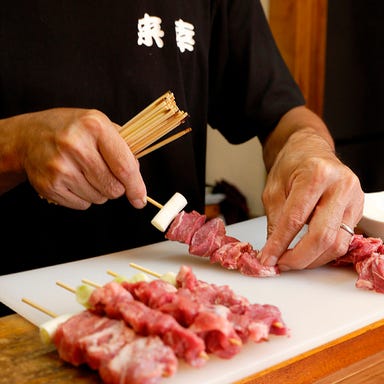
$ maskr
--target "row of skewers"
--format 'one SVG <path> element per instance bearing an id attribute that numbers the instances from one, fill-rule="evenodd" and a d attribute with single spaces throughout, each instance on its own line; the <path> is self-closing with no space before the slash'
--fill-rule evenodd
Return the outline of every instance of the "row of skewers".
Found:
<path id="1" fill-rule="evenodd" d="M 157 279 L 149 279 L 143 272 L 127 278 L 111 271 L 107 272 L 115 278 L 103 286 L 85 279 L 79 287 L 73 288 L 61 282 L 57 284 L 75 294 L 78 302 L 82 304 L 85 309 L 76 314 L 65 314 L 59 316 L 24 298 L 23 301 L 46 313 L 53 318 L 40 326 L 41 339 L 46 343 L 54 343 L 62 359 L 76 366 L 86 364 L 93 369 L 97 370 L 105 383 L 158 383 L 165 377 L 173 376 L 177 371 L 179 358 L 192 367 L 199 368 L 206 364 L 211 354 L 224 359 L 230 359 L 241 351 L 243 345 L 249 341 L 259 343 L 269 339 L 270 334 L 287 335 L 288 330 L 277 307 L 270 305 L 253 304 L 228 287 L 208 283 L 197 279 L 190 267 L 182 266 L 177 274 L 169 273 L 159 275 L 139 266 L 132 264 L 134 268 L 156 275 Z"/>

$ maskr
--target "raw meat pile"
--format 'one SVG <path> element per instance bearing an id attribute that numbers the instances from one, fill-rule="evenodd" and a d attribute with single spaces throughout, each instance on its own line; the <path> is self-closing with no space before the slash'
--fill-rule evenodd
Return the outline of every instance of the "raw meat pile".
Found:
<path id="1" fill-rule="evenodd" d="M 277 266 L 270 267 L 262 265 L 257 258 L 258 251 L 254 249 L 250 243 L 246 242 L 242 242 L 235 238 L 227 235 L 224 222 L 221 218 L 216 218 L 206 221 L 206 215 L 202 215 L 195 211 L 188 213 L 181 211 L 172 222 L 168 230 L 165 235 L 167 239 L 180 242 L 189 245 L 189 253 L 196 256 L 208 257 L 211 263 L 218 263 L 226 269 L 234 269 L 239 270 L 241 274 L 257 277 L 267 277 L 279 275 L 279 270 Z"/>
<path id="2" fill-rule="evenodd" d="M 379 238 L 365 237 L 362 235 L 355 234 L 352 238 L 347 254 L 337 259 L 332 265 L 338 266 L 353 265 L 358 273 L 358 278 L 356 282 L 356 287 L 363 289 L 373 290 L 380 293 L 384 293 L 384 248 L 383 241 Z"/>
<path id="3" fill-rule="evenodd" d="M 54 334 L 53 341 L 61 358 L 76 366 L 85 364 L 98 371 L 104 382 L 108 384 L 155 384 L 160 382 L 162 378 L 174 375 L 178 368 L 178 359 L 182 359 L 192 367 L 202 367 L 212 354 L 224 359 L 229 359 L 241 351 L 243 344 L 249 341 L 257 343 L 268 340 L 270 334 L 281 335 L 288 335 L 289 331 L 283 321 L 279 309 L 272 305 L 251 304 L 246 298 L 236 294 L 227 285 L 221 286 L 207 283 L 197 279 L 190 267 L 182 266 L 176 277 L 176 286 L 162 280 L 131 282 L 126 281 L 120 282 L 112 281 L 93 291 L 88 301 L 88 309 L 71 317 L 59 326 Z"/>
<path id="4" fill-rule="evenodd" d="M 210 263 L 218 263 L 225 268 L 239 270 L 242 274 L 257 277 L 263 277 L 278 276 L 280 272 L 277 266 L 271 267 L 263 266 L 256 257 L 259 251 L 252 248 L 251 244 L 226 235 L 225 225 L 222 219 L 216 218 L 206 221 L 206 216 L 194 211 L 188 213 L 181 211 L 173 221 L 165 235 L 167 239 L 180 242 L 188 245 L 190 254 L 209 258 Z M 331 264 L 335 266 L 343 266 L 353 264 L 358 274 L 358 279 L 355 287 L 384 293 L 384 248 L 383 241 L 379 238 L 366 237 L 357 234 L 352 237 L 350 246 L 347 253 Z"/>

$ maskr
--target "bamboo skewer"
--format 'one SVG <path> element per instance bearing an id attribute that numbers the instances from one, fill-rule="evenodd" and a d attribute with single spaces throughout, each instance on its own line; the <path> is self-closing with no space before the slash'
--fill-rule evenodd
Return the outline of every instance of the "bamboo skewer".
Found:
<path id="1" fill-rule="evenodd" d="M 95 288 L 100 288 L 103 286 L 99 284 L 92 281 L 88 279 L 84 279 L 86 278 L 82 279 L 82 281 L 83 283 L 91 286 Z"/>
<path id="2" fill-rule="evenodd" d="M 136 155 L 143 151 L 149 146 L 185 121 L 188 115 L 188 113 L 182 111 L 177 107 L 173 93 L 168 91 L 149 105 L 120 128 L 119 133 L 128 144 L 132 152 Z"/>
<path id="3" fill-rule="evenodd" d="M 148 196 L 147 197 L 147 201 L 151 204 L 157 207 L 157 208 L 162 209 L 163 207 L 164 206 Z"/>
<path id="4" fill-rule="evenodd" d="M 138 121 L 142 119 L 147 115 L 147 117 L 150 111 L 155 111 L 157 106 L 161 105 L 161 109 L 167 107 L 167 105 L 169 109 L 171 105 L 174 100 L 174 96 L 172 92 L 169 91 L 157 99 L 155 100 L 143 110 L 122 126 L 120 132 L 126 130 L 130 127 L 131 127 Z"/>
<path id="5" fill-rule="evenodd" d="M 119 275 L 118 273 L 108 269 L 106 272 L 107 272 L 107 274 L 111 275 L 113 277 L 118 277 Z"/>
<path id="6" fill-rule="evenodd" d="M 160 142 L 148 147 L 182 123 L 188 115 L 186 112 L 180 111 L 175 102 L 174 94 L 169 91 L 164 94 L 154 101 L 125 124 L 119 130 L 120 134 L 129 146 L 136 158 L 140 158 L 157 149 L 181 137 L 193 129 L 187 128 L 167 138 Z M 164 206 L 148 196 L 147 201 L 161 210 Z"/>
<path id="7" fill-rule="evenodd" d="M 72 287 L 62 282 L 58 281 L 57 280 L 56 285 L 57 285 L 67 290 L 72 293 L 76 293 L 76 289 L 75 289 Z"/>
<path id="8" fill-rule="evenodd" d="M 34 302 L 26 298 L 22 298 L 22 302 L 23 302 L 38 310 L 43 313 L 44 313 L 53 318 L 54 318 L 59 316 L 55 313 L 49 310 Z"/>
<path id="9" fill-rule="evenodd" d="M 147 135 L 151 132 L 151 127 L 156 126 L 157 130 L 167 124 L 167 121 L 175 116 L 181 116 L 177 110 L 172 109 L 164 112 L 160 111 L 160 113 L 152 113 L 147 117 L 144 120 L 136 122 L 135 125 L 119 133 L 131 146 L 135 143 L 135 141 Z M 170 127 L 175 123 L 169 123 Z"/>
<path id="10" fill-rule="evenodd" d="M 191 128 L 187 128 L 165 139 L 158 143 L 153 145 L 142 151 L 137 154 L 136 157 L 138 159 L 162 147 L 171 142 L 172 142 L 188 133 L 192 130 Z"/>
<path id="11" fill-rule="evenodd" d="M 161 274 L 155 272 L 139 265 L 131 262 L 129 264 L 131 267 L 146 273 L 158 278 L 162 277 L 161 276 Z"/>
<path id="12" fill-rule="evenodd" d="M 136 139 L 131 141 L 130 138 L 126 139 L 127 142 L 131 149 L 134 154 L 136 154 L 144 149 L 148 146 L 153 143 L 161 137 L 165 135 L 175 128 L 180 124 L 178 122 L 176 126 L 174 123 L 165 122 L 158 125 L 155 132 L 149 131 L 145 134 L 141 133 Z"/>

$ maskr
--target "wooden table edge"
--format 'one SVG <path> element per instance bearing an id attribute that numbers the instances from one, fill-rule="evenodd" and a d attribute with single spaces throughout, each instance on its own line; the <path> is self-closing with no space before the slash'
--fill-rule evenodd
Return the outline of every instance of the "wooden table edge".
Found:
<path id="1" fill-rule="evenodd" d="M 334 340 L 275 365 L 236 382 L 236 384 L 309 384 L 313 384 L 317 381 L 342 369 L 376 354 L 384 350 L 384 319 L 382 319 Z M 12 330 L 14 337 L 27 332 L 36 332 L 35 338 L 38 338 L 38 328 L 26 319 L 19 315 L 15 314 L 0 318 L 0 323 L 2 324 L 0 336 L 3 332 L 3 336 Z"/>
<path id="2" fill-rule="evenodd" d="M 282 362 L 241 380 L 234 384 L 299 384 L 312 384 L 317 380 L 377 353 L 384 349 L 384 318 L 355 331 L 354 331 L 318 347 L 312 349 Z"/>

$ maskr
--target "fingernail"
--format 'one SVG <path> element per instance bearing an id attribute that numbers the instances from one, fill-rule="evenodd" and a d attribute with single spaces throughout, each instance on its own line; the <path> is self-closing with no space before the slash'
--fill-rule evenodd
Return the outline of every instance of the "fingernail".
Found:
<path id="1" fill-rule="evenodd" d="M 146 206 L 147 202 L 146 198 L 142 199 L 135 199 L 131 201 L 131 204 L 136 208 L 140 209 Z"/>
<path id="2" fill-rule="evenodd" d="M 289 267 L 283 264 L 279 264 L 278 266 L 280 271 L 289 271 L 290 269 Z"/>
<path id="3" fill-rule="evenodd" d="M 265 255 L 264 255 L 262 250 L 261 249 L 257 255 L 257 258 L 261 264 L 265 265 L 265 264 L 270 257 L 269 257 Z"/>
<path id="4" fill-rule="evenodd" d="M 279 259 L 275 256 L 269 256 L 264 262 L 263 264 L 267 266 L 275 266 L 278 260 Z"/>

